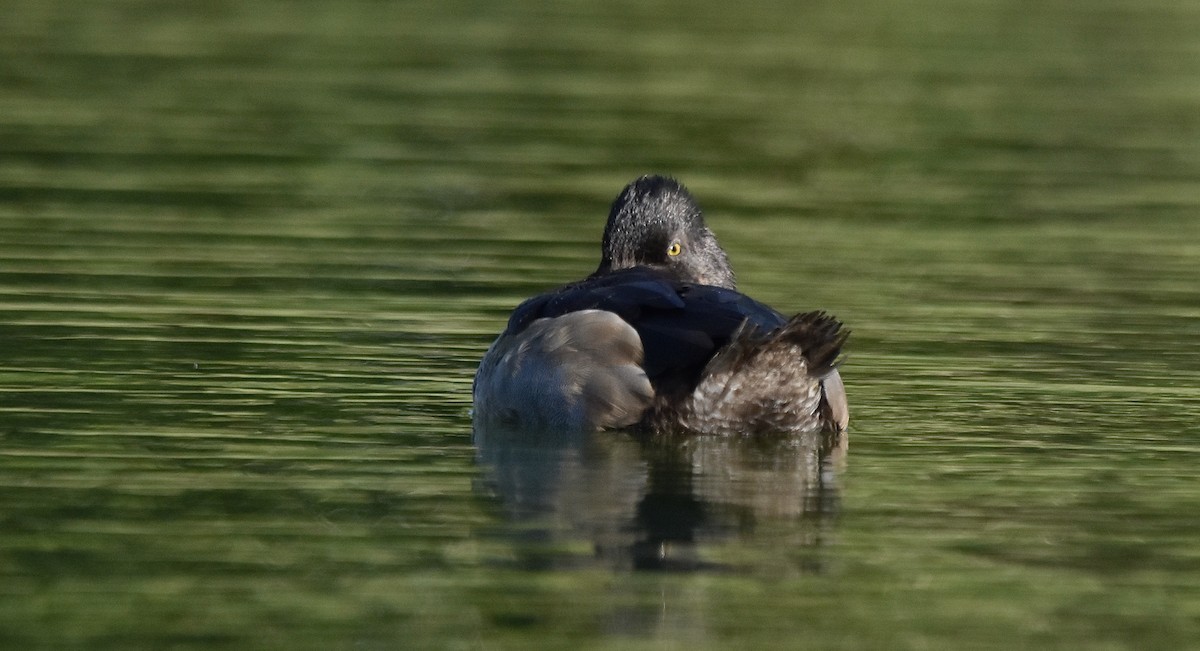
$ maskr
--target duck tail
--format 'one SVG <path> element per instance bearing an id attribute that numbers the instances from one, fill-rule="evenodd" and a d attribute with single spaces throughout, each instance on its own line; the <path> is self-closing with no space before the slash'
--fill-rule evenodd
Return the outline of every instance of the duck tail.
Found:
<path id="1" fill-rule="evenodd" d="M 821 397 L 818 409 L 824 429 L 841 432 L 847 430 L 849 418 L 848 405 L 844 387 L 838 368 L 844 360 L 842 349 L 850 333 L 838 319 L 822 311 L 814 311 L 795 315 L 776 335 L 800 346 L 811 374 L 820 379 Z"/>
<path id="2" fill-rule="evenodd" d="M 748 319 L 735 331 L 728 346 L 713 359 L 706 369 L 707 376 L 747 364 L 749 360 L 766 352 L 782 348 L 797 350 L 806 363 L 806 371 L 810 376 L 823 377 L 836 369 L 841 363 L 841 351 L 850 333 L 839 320 L 823 311 L 813 311 L 795 315 L 783 326 L 765 334 Z"/>
<path id="3" fill-rule="evenodd" d="M 769 337 L 771 340 L 783 342 L 799 347 L 812 375 L 819 377 L 823 377 L 836 370 L 843 360 L 841 352 L 851 331 L 843 329 L 843 323 L 825 311 L 813 311 L 795 315 L 783 327 L 778 329 Z"/>
<path id="4" fill-rule="evenodd" d="M 842 348 L 849 334 L 838 320 L 825 312 L 799 313 L 781 327 L 765 333 L 747 320 L 736 330 L 729 343 L 706 367 L 685 411 L 690 427 L 706 431 L 774 432 L 843 431 L 848 423 L 848 409 L 838 369 Z"/>

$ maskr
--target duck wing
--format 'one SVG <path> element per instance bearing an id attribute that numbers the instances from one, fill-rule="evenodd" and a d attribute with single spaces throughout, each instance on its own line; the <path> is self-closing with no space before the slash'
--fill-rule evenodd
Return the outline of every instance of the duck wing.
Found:
<path id="1" fill-rule="evenodd" d="M 510 318 L 506 334 L 516 334 L 540 318 L 553 318 L 580 310 L 600 310 L 614 313 L 636 330 L 644 347 L 643 368 L 661 396 L 690 391 L 705 366 L 719 350 L 728 345 L 743 326 L 762 332 L 774 331 L 789 321 L 779 312 L 734 290 L 713 286 L 684 283 L 657 269 L 638 267 L 589 278 L 528 300 L 519 306 Z"/>

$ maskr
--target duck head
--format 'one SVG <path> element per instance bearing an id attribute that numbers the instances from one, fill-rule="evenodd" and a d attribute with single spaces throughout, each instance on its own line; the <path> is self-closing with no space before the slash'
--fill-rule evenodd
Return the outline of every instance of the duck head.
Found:
<path id="1" fill-rule="evenodd" d="M 660 176 L 644 176 L 627 185 L 613 203 L 603 235 L 601 262 L 594 276 L 617 270 L 641 266 L 663 269 L 685 282 L 719 286 L 734 289 L 735 281 L 726 254 L 704 222 L 702 212 L 689 192 L 674 179 Z"/>

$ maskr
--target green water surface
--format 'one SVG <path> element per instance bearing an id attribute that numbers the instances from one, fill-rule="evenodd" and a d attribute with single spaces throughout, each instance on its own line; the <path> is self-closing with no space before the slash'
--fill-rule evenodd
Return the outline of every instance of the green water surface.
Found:
<path id="1" fill-rule="evenodd" d="M 1182 1 L 749 2 L 58 2 L 13 0 L 0 21 L 0 648 L 867 649 L 1184 649 L 1200 644 L 1200 4 Z M 730 255 L 742 290 L 785 311 L 829 309 L 853 331 L 843 372 L 853 417 L 846 451 L 814 441 L 646 441 L 620 433 L 566 440 L 473 440 L 469 410 L 474 365 L 519 300 L 592 271 L 607 205 L 626 182 L 645 172 L 674 174 L 693 190 Z"/>

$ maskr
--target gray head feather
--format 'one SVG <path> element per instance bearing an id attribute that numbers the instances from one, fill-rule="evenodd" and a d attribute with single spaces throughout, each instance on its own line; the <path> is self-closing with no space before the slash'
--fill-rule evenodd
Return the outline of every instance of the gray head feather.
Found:
<path id="1" fill-rule="evenodd" d="M 687 282 L 735 288 L 735 280 L 726 255 L 713 234 L 705 225 L 702 212 L 689 192 L 674 179 L 660 176 L 643 176 L 627 186 L 613 203 L 603 235 L 602 258 L 596 274 L 638 266 L 647 266 L 665 269 Z"/>

